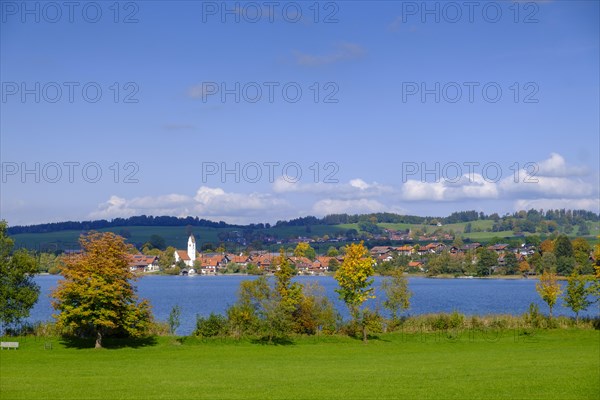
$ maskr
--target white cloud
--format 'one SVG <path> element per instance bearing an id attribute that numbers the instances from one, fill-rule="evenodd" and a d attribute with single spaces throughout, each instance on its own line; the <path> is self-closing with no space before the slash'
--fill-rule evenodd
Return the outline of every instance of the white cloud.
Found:
<path id="1" fill-rule="evenodd" d="M 549 158 L 538 163 L 531 163 L 531 167 L 520 170 L 516 182 L 513 174 L 497 182 L 493 182 L 491 177 L 485 177 L 480 174 L 463 175 L 458 182 L 450 182 L 442 178 L 439 182 L 424 182 L 416 180 L 409 180 L 405 182 L 401 190 L 403 199 L 413 201 L 451 201 L 471 199 L 509 199 L 530 198 L 557 199 L 574 198 L 588 198 L 598 193 L 598 187 L 584 180 L 580 177 L 587 172 L 584 168 L 568 165 L 562 156 L 556 153 L 552 153 Z"/>
<path id="2" fill-rule="evenodd" d="M 402 197 L 404 200 L 417 201 L 452 201 L 464 199 L 493 199 L 499 196 L 498 190 L 495 183 L 485 180 L 481 174 L 472 174 L 472 177 L 465 173 L 458 182 L 452 182 L 441 180 L 438 182 L 423 182 L 415 180 L 409 180 L 402 186 Z"/>
<path id="3" fill-rule="evenodd" d="M 273 191 L 278 194 L 293 193 L 300 194 L 325 195 L 332 197 L 336 197 L 349 199 L 353 199 L 369 197 L 374 197 L 394 193 L 394 188 L 379 184 L 376 182 L 368 183 L 359 178 L 353 179 L 346 183 L 326 183 L 322 182 L 314 183 L 302 183 L 298 182 L 294 183 L 281 177 L 276 179 L 272 186 Z"/>
<path id="4" fill-rule="evenodd" d="M 574 166 L 568 166 L 564 158 L 559 154 L 555 153 L 551 153 L 550 158 L 537 163 L 532 163 L 537 167 L 537 171 L 533 170 L 529 171 L 524 171 L 522 172 L 547 177 L 566 177 L 583 176 L 587 174 L 587 169 L 582 167 Z"/>
<path id="5" fill-rule="evenodd" d="M 240 213 L 246 213 L 249 211 L 263 211 L 284 207 L 288 204 L 283 200 L 276 198 L 269 194 L 253 193 L 248 194 L 238 193 L 228 193 L 220 188 L 213 188 L 202 186 L 197 192 L 194 198 L 196 202 L 194 206 L 194 210 L 205 215 L 229 215 L 234 216 Z"/>
<path id="6" fill-rule="evenodd" d="M 113 195 L 88 216 L 95 218 L 125 217 L 142 214 L 151 215 L 196 216 L 213 220 L 222 220 L 231 223 L 273 222 L 279 219 L 288 219 L 311 214 L 321 216 L 334 213 L 409 212 L 394 205 L 412 203 L 411 207 L 434 208 L 430 214 L 444 207 L 436 207 L 436 203 L 450 202 L 483 205 L 485 200 L 491 209 L 499 204 L 520 209 L 537 208 L 579 208 L 598 211 L 598 185 L 587 181 L 579 176 L 551 176 L 571 173 L 578 174 L 583 170 L 568 165 L 560 154 L 554 154 L 539 163 L 542 174 L 534 176 L 535 182 L 522 182 L 526 171 L 521 171 L 519 182 L 515 183 L 513 173 L 497 182 L 493 182 L 478 173 L 466 174 L 456 181 L 422 182 L 418 180 L 409 180 L 399 187 L 392 187 L 358 178 L 339 183 L 294 183 L 279 177 L 265 193 L 254 192 L 250 193 L 229 192 L 222 188 L 202 186 L 192 195 L 180 194 L 126 198 Z"/>
<path id="7" fill-rule="evenodd" d="M 183 216 L 196 215 L 202 218 L 217 220 L 225 220 L 231 223 L 249 223 L 267 219 L 281 218 L 289 208 L 289 204 L 284 200 L 275 197 L 270 194 L 252 193 L 236 193 L 226 192 L 220 188 L 213 188 L 201 186 L 193 197 L 179 194 L 173 194 L 153 197 L 151 196 L 128 199 L 112 195 L 108 201 L 99 205 L 97 209 L 88 215 L 92 218 L 98 218 L 109 219 L 117 217 L 125 217 L 144 214 L 151 215 L 164 215 Z"/>

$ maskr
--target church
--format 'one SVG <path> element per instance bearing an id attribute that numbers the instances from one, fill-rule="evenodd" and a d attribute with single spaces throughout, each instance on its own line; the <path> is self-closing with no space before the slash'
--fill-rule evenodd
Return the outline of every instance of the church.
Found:
<path id="1" fill-rule="evenodd" d="M 194 236 L 191 233 L 188 239 L 187 250 L 176 250 L 174 255 L 175 257 L 175 263 L 178 263 L 181 259 L 187 267 L 193 268 L 196 257 L 196 241 Z"/>

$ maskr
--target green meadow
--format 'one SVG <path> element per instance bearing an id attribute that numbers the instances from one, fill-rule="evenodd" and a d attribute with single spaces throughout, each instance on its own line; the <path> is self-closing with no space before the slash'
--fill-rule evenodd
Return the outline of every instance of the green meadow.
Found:
<path id="1" fill-rule="evenodd" d="M 437 334 L 384 334 L 365 343 L 348 337 L 300 337 L 287 344 L 269 345 L 244 340 L 218 339 L 203 341 L 192 338 L 159 337 L 149 342 L 132 342 L 106 341 L 107 348 L 98 350 L 89 347 L 92 343 L 69 343 L 56 339 L 21 338 L 19 350 L 0 351 L 0 399 L 306 399 L 597 399 L 600 392 L 600 333 L 596 330 L 563 329 L 540 331 L 528 336 L 520 336 L 509 330 L 485 334 L 465 331 L 448 336 Z"/>

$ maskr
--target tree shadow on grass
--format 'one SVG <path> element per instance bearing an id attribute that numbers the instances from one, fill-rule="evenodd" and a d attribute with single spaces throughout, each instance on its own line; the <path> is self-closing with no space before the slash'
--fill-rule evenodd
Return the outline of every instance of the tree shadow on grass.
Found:
<path id="1" fill-rule="evenodd" d="M 138 338 L 113 338 L 109 337 L 103 339 L 102 344 L 104 349 L 139 348 L 147 347 L 156 345 L 158 342 L 156 336 L 148 336 L 150 337 Z M 95 348 L 95 338 L 62 337 L 60 343 L 67 348 L 85 349 Z"/>
<path id="2" fill-rule="evenodd" d="M 369 341 L 386 342 L 391 342 L 391 340 L 382 338 L 378 335 L 374 334 L 367 334 L 367 344 Z M 363 339 L 362 335 L 349 335 L 350 338 L 355 340 L 358 341 L 363 341 Z"/>
<path id="3" fill-rule="evenodd" d="M 279 346 L 277 345 L 287 346 L 296 344 L 289 338 L 285 338 L 285 337 L 280 338 L 278 337 L 269 339 L 268 337 L 260 337 L 262 338 L 252 339 L 250 342 L 254 344 L 267 345 L 272 345 Z"/>

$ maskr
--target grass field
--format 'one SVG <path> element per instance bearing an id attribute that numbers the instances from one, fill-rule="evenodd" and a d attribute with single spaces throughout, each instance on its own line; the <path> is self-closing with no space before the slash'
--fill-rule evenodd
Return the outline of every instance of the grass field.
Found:
<path id="1" fill-rule="evenodd" d="M 600 391 L 600 351 L 599 332 L 590 330 L 555 330 L 537 332 L 531 339 L 525 340 L 509 331 L 503 331 L 498 336 L 463 333 L 454 340 L 434 335 L 416 335 L 388 334 L 372 340 L 366 345 L 354 339 L 343 337 L 323 337 L 301 338 L 289 345 L 264 345 L 244 341 L 236 342 L 231 340 L 203 342 L 187 339 L 181 344 L 170 338 L 158 338 L 155 344 L 137 347 L 114 347 L 100 350 L 70 347 L 54 339 L 52 350 L 44 349 L 44 340 L 22 339 L 20 350 L 0 352 L 0 399 L 283 399 L 563 399 L 595 399 Z"/>

